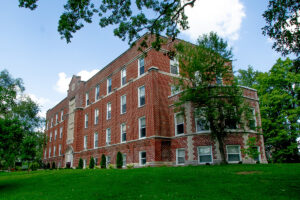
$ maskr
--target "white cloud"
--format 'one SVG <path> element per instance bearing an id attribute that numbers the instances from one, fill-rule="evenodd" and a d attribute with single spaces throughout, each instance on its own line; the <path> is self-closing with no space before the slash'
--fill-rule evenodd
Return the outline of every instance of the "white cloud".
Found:
<path id="1" fill-rule="evenodd" d="M 185 10 L 185 12 L 188 17 L 189 25 L 189 29 L 183 32 L 189 36 L 192 40 L 196 40 L 200 35 L 209 33 L 211 31 L 217 32 L 221 37 L 227 38 L 231 40 L 237 40 L 239 36 L 239 32 L 243 18 L 246 16 L 243 4 L 238 0 L 197 0 L 193 8 L 188 6 Z"/>
<path id="2" fill-rule="evenodd" d="M 48 109 L 54 105 L 50 100 L 50 99 L 45 98 L 43 97 L 39 97 L 33 94 L 25 94 L 25 96 L 29 96 L 31 99 L 32 100 L 39 105 L 41 110 L 40 111 L 38 114 L 41 118 L 42 117 L 46 118 L 46 113 Z"/>
<path id="3" fill-rule="evenodd" d="M 54 89 L 60 93 L 66 94 L 67 91 L 72 77 L 68 77 L 65 72 L 60 72 L 58 75 L 58 81 L 57 81 L 55 86 Z M 95 69 L 91 71 L 83 70 L 78 73 L 77 72 L 77 76 L 81 76 L 81 80 L 86 81 L 89 79 L 99 71 L 98 69 Z"/>

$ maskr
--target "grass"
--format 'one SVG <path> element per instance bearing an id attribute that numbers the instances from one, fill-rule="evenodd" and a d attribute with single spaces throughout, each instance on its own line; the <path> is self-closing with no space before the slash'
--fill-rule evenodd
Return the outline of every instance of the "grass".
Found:
<path id="1" fill-rule="evenodd" d="M 26 172 L 0 173 L 0 199 L 11 200 L 9 199 L 48 200 L 62 200 L 66 199 L 79 200 L 93 200 L 116 199 L 120 200 L 143 199 L 180 199 L 184 200 L 197 199 L 273 199 L 300 199 L 300 164 L 271 164 L 267 165 L 244 165 L 210 166 L 170 167 L 146 168 L 123 170 L 56 170 L 37 171 L 28 173 Z"/>

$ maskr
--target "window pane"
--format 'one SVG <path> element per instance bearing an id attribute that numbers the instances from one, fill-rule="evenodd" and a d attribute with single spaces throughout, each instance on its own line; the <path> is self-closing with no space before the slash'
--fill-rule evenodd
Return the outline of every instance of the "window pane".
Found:
<path id="1" fill-rule="evenodd" d="M 144 74 L 144 58 L 140 58 L 139 61 L 139 69 L 140 75 Z"/>
<path id="2" fill-rule="evenodd" d="M 199 153 L 200 155 L 204 155 L 211 154 L 211 147 L 199 147 Z"/>
<path id="3" fill-rule="evenodd" d="M 179 124 L 181 125 L 177 125 L 177 134 L 181 134 L 184 133 L 184 124 Z"/>
<path id="4" fill-rule="evenodd" d="M 208 163 L 212 162 L 212 158 L 211 155 L 203 155 L 205 156 L 200 156 L 200 162 L 203 163 Z"/>
<path id="5" fill-rule="evenodd" d="M 227 146 L 228 155 L 229 154 L 233 154 L 231 153 L 235 154 L 233 153 L 238 154 L 239 154 L 239 146 Z"/>
<path id="6" fill-rule="evenodd" d="M 238 154 L 228 154 L 228 161 L 232 162 L 233 161 L 240 161 L 240 155 Z"/>
<path id="7" fill-rule="evenodd" d="M 197 132 L 202 131 L 209 130 L 209 123 L 206 119 L 202 118 L 198 119 L 196 121 L 196 126 Z"/>
<path id="8" fill-rule="evenodd" d="M 177 114 L 176 117 L 176 122 L 177 124 L 181 124 L 184 123 L 184 118 L 182 114 Z"/>

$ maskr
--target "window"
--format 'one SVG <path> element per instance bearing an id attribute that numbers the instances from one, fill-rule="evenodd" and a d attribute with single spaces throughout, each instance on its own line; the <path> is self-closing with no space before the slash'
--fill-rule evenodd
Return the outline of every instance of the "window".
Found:
<path id="1" fill-rule="evenodd" d="M 61 114 L 61 121 L 63 121 L 63 117 L 64 111 L 62 109 Z"/>
<path id="2" fill-rule="evenodd" d="M 85 114 L 85 128 L 89 127 L 88 126 L 88 114 Z"/>
<path id="3" fill-rule="evenodd" d="M 252 148 L 256 148 L 258 153 L 257 157 L 254 158 L 254 161 L 259 162 L 260 162 L 260 147 L 258 146 Z"/>
<path id="4" fill-rule="evenodd" d="M 111 165 L 111 157 L 110 156 L 106 156 L 106 166 L 107 168 L 110 163 Z"/>
<path id="5" fill-rule="evenodd" d="M 83 161 L 83 168 L 85 169 L 87 165 L 87 160 L 85 158 Z"/>
<path id="6" fill-rule="evenodd" d="M 50 143 L 52 140 L 52 132 L 50 132 Z"/>
<path id="7" fill-rule="evenodd" d="M 53 157 L 57 156 L 56 155 L 56 146 L 54 146 L 53 151 Z"/>
<path id="8" fill-rule="evenodd" d="M 200 146 L 202 147 L 198 147 L 198 160 L 200 164 L 203 163 L 201 164 L 206 163 L 212 163 L 213 160 L 212 155 L 212 147 L 210 146 Z"/>
<path id="9" fill-rule="evenodd" d="M 138 60 L 139 70 L 139 76 L 145 73 L 145 69 L 144 64 L 145 66 L 144 59 L 145 58 L 141 58 Z"/>
<path id="10" fill-rule="evenodd" d="M 90 102 L 89 101 L 89 93 L 86 93 L 86 106 L 88 106 Z"/>
<path id="11" fill-rule="evenodd" d="M 125 85 L 126 83 L 126 68 L 123 68 L 121 71 L 121 86 Z"/>
<path id="12" fill-rule="evenodd" d="M 174 59 L 170 60 L 170 72 L 173 74 L 178 75 L 179 73 L 179 63 L 177 59 Z"/>
<path id="13" fill-rule="evenodd" d="M 95 109 L 94 116 L 95 114 L 94 119 L 94 123 L 95 125 L 99 123 L 99 110 L 97 109 Z"/>
<path id="14" fill-rule="evenodd" d="M 46 130 L 50 129 L 49 128 L 49 122 L 47 120 L 46 125 Z"/>
<path id="15" fill-rule="evenodd" d="M 222 76 L 221 74 L 217 74 L 216 77 L 216 84 L 218 85 L 222 85 L 223 81 Z"/>
<path id="16" fill-rule="evenodd" d="M 57 130 L 55 130 L 54 139 L 55 141 L 57 137 Z"/>
<path id="17" fill-rule="evenodd" d="M 106 130 L 106 145 L 110 145 L 111 141 L 111 130 L 112 129 L 108 128 Z"/>
<path id="18" fill-rule="evenodd" d="M 111 119 L 111 103 L 109 103 L 111 102 L 107 103 L 107 120 Z"/>
<path id="19" fill-rule="evenodd" d="M 127 113 L 126 112 L 126 95 L 122 95 L 124 96 L 121 96 L 121 114 Z"/>
<path id="20" fill-rule="evenodd" d="M 122 124 L 121 125 L 121 142 L 125 142 L 126 140 L 126 124 L 124 123 Z"/>
<path id="21" fill-rule="evenodd" d="M 145 166 L 146 164 L 146 152 L 145 151 L 141 151 L 140 153 L 139 151 L 139 162 L 140 166 Z"/>
<path id="22" fill-rule="evenodd" d="M 112 80 L 113 79 L 109 78 L 107 80 L 107 94 L 111 93 L 112 91 Z"/>
<path id="23" fill-rule="evenodd" d="M 123 160 L 123 166 L 121 167 L 126 167 L 126 160 L 127 162 L 126 158 L 126 154 L 122 154 Z"/>
<path id="24" fill-rule="evenodd" d="M 184 115 L 183 115 L 179 113 L 175 114 L 175 135 L 179 135 L 184 133 Z"/>
<path id="25" fill-rule="evenodd" d="M 185 149 L 176 149 L 176 164 L 179 165 L 183 165 L 185 162 Z"/>
<path id="26" fill-rule="evenodd" d="M 228 145 L 226 146 L 227 154 L 227 158 L 228 162 L 239 162 L 241 160 L 240 151 L 240 146 L 238 145 Z"/>
<path id="27" fill-rule="evenodd" d="M 61 140 L 63 132 L 63 127 L 60 127 L 60 136 L 59 136 Z"/>
<path id="28" fill-rule="evenodd" d="M 253 108 L 251 108 L 251 111 L 250 111 L 252 115 L 252 119 L 249 120 L 249 127 L 251 130 L 255 130 L 257 126 L 256 118 L 255 109 Z"/>
<path id="29" fill-rule="evenodd" d="M 175 95 L 181 92 L 180 91 L 178 88 L 175 87 L 177 86 L 171 85 L 171 95 Z"/>
<path id="30" fill-rule="evenodd" d="M 206 116 L 207 107 L 203 107 L 196 110 L 199 111 L 195 113 L 196 116 L 195 120 L 196 128 L 196 132 L 209 131 L 210 129 L 210 124 L 208 120 L 207 120 L 205 116 Z"/>
<path id="31" fill-rule="evenodd" d="M 88 149 L 87 148 L 87 136 L 84 136 L 84 150 Z"/>
<path id="32" fill-rule="evenodd" d="M 61 156 L 61 144 L 59 144 L 59 156 Z"/>
<path id="33" fill-rule="evenodd" d="M 96 167 L 98 164 L 98 158 L 94 158 L 95 164 Z"/>
<path id="34" fill-rule="evenodd" d="M 49 159 L 51 156 L 51 146 L 49 149 Z"/>
<path id="35" fill-rule="evenodd" d="M 141 117 L 140 119 L 139 117 L 139 137 L 142 138 L 146 137 L 146 124 L 145 117 Z"/>
<path id="36" fill-rule="evenodd" d="M 236 108 L 234 107 L 233 109 L 229 109 L 227 110 L 227 114 L 225 120 L 225 128 L 228 129 L 237 129 L 237 123 Z"/>
<path id="37" fill-rule="evenodd" d="M 98 133 L 96 133 L 98 132 L 94 133 L 94 148 L 97 148 L 98 146 Z"/>
<path id="38" fill-rule="evenodd" d="M 44 159 L 46 159 L 47 154 L 47 150 L 45 149 L 44 155 Z"/>
<path id="39" fill-rule="evenodd" d="M 56 114 L 56 124 L 58 124 L 58 114 Z"/>
<path id="40" fill-rule="evenodd" d="M 142 86 L 138 88 L 138 95 L 139 99 L 138 97 L 138 104 L 140 108 L 142 106 L 145 105 L 145 86 Z"/>
<path id="41" fill-rule="evenodd" d="M 100 87 L 98 84 L 95 88 L 95 100 L 99 100 L 100 96 Z"/>
<path id="42" fill-rule="evenodd" d="M 51 129 L 53 126 L 53 118 L 51 118 Z"/>

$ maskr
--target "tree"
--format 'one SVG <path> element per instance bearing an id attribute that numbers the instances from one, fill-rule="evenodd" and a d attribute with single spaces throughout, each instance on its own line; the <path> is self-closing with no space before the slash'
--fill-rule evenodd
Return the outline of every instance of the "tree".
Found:
<path id="1" fill-rule="evenodd" d="M 299 57 L 300 49 L 300 32 L 299 28 L 300 12 L 299 13 L 300 8 L 300 4 L 299 0 L 270 0 L 269 2 L 268 9 L 264 12 L 263 17 L 265 18 L 267 25 L 262 28 L 264 35 L 268 35 L 270 38 L 274 40 L 273 48 L 284 56 L 290 54 L 294 54 Z"/>
<path id="2" fill-rule="evenodd" d="M 253 67 L 249 65 L 247 70 L 245 70 L 239 69 L 238 72 L 237 78 L 238 84 L 244 86 L 252 88 L 256 86 L 254 85 L 257 85 L 257 78 L 258 76 L 261 72 L 258 71 L 253 69 Z"/>
<path id="3" fill-rule="evenodd" d="M 300 127 L 299 123 L 300 119 L 300 109 L 299 105 L 300 99 L 300 74 L 298 73 L 299 65 L 288 58 L 285 60 L 278 59 L 276 63 L 269 72 L 263 73 L 260 74 L 257 79 L 258 84 L 256 88 L 260 98 L 260 106 L 262 121 L 262 126 L 265 140 L 266 150 L 272 153 L 272 162 L 294 162 L 299 161 L 299 159 L 296 139 L 300 134 Z"/>
<path id="4" fill-rule="evenodd" d="M 83 169 L 83 159 L 81 158 L 80 157 L 77 169 Z"/>
<path id="5" fill-rule="evenodd" d="M 54 161 L 53 160 L 51 169 L 56 169 L 56 165 Z"/>
<path id="6" fill-rule="evenodd" d="M 101 160 L 100 164 L 102 169 L 106 169 L 106 158 L 104 154 L 102 154 Z"/>
<path id="7" fill-rule="evenodd" d="M 161 41 L 158 37 L 160 33 L 164 33 L 174 39 L 179 34 L 180 30 L 184 30 L 188 29 L 187 17 L 184 12 L 185 8 L 190 5 L 192 8 L 196 0 L 188 0 L 184 1 L 178 0 L 150 0 L 146 1 L 142 0 L 133 1 L 129 0 L 100 1 L 84 0 L 68 0 L 64 6 L 64 11 L 59 20 L 58 31 L 62 39 L 66 39 L 69 43 L 74 33 L 84 27 L 84 23 L 92 23 L 95 14 L 99 17 L 99 24 L 101 28 L 111 25 L 118 25 L 114 30 L 114 35 L 124 40 L 128 38 L 130 44 L 141 36 L 142 33 L 149 32 L 157 35 L 156 41 L 151 44 L 156 48 L 160 48 Z M 37 0 L 19 0 L 19 6 L 33 10 L 37 8 Z"/>
<path id="8" fill-rule="evenodd" d="M 198 118 L 204 119 L 208 121 L 211 132 L 211 137 L 219 142 L 219 150 L 221 155 L 222 163 L 226 163 L 224 148 L 224 139 L 229 133 L 228 129 L 236 129 L 237 127 L 244 128 L 245 122 L 250 117 L 249 108 L 247 104 L 242 96 L 242 92 L 236 81 L 234 81 L 231 66 L 232 53 L 228 46 L 226 41 L 218 37 L 216 33 L 211 33 L 208 35 L 204 35 L 198 39 L 197 45 L 185 44 L 181 43 L 177 45 L 177 49 L 180 68 L 180 77 L 175 80 L 176 90 L 180 90 L 182 91 L 179 96 L 179 100 L 175 104 L 177 109 L 182 110 L 184 106 L 187 102 L 191 102 L 196 109 L 194 114 Z"/>
<path id="9" fill-rule="evenodd" d="M 247 148 L 243 148 L 242 150 L 243 154 L 247 155 L 254 160 L 259 157 L 259 152 L 257 148 L 258 145 L 257 144 L 258 140 L 257 142 L 257 137 L 249 137 L 246 144 L 249 147 Z"/>
<path id="10" fill-rule="evenodd" d="M 121 152 L 120 151 L 117 153 L 116 164 L 117 169 L 118 168 L 122 168 L 123 164 L 123 157 Z"/>
<path id="11" fill-rule="evenodd" d="M 93 157 L 90 158 L 89 167 L 90 169 L 94 169 L 95 165 L 95 162 Z"/>

